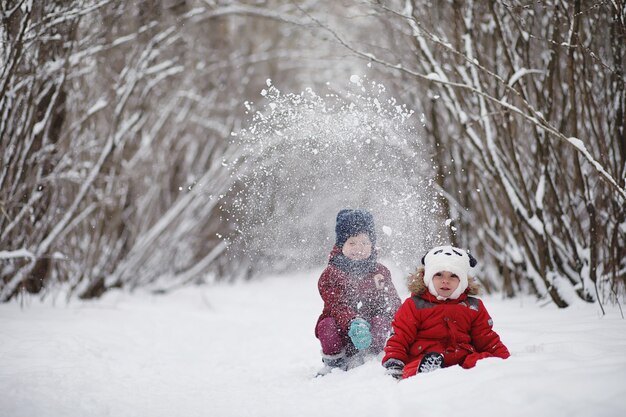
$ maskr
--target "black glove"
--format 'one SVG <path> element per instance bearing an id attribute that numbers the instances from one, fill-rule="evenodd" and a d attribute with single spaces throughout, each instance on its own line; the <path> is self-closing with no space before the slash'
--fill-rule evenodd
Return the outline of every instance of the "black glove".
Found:
<path id="1" fill-rule="evenodd" d="M 397 359 L 391 358 L 384 362 L 383 365 L 386 369 L 387 374 L 392 376 L 397 379 L 402 379 L 402 375 L 405 364 L 401 361 Z"/>

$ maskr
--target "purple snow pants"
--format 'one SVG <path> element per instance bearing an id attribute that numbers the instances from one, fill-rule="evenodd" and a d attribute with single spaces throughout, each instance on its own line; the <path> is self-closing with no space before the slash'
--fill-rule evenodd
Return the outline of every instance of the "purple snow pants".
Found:
<path id="1" fill-rule="evenodd" d="M 317 329 L 318 337 L 321 343 L 323 355 L 336 355 L 345 349 L 349 352 L 356 353 L 356 350 L 352 344 L 349 337 L 345 332 L 341 332 L 337 324 L 333 318 L 327 317 L 319 322 Z M 374 316 L 369 322 L 371 326 L 370 330 L 372 335 L 372 344 L 368 350 L 372 353 L 378 353 L 382 351 L 386 342 L 390 328 L 390 324 L 386 320 L 379 316 Z"/>

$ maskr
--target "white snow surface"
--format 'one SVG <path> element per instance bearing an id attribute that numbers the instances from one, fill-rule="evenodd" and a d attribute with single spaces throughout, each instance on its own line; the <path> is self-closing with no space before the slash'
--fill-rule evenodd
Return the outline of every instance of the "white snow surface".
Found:
<path id="1" fill-rule="evenodd" d="M 322 378 L 313 378 L 321 366 L 319 345 L 312 332 L 323 304 L 316 289 L 320 270 L 286 276 L 271 277 L 255 282 L 186 288 L 165 296 L 114 291 L 95 301 L 30 300 L 22 308 L 17 302 L 0 306 L 0 417 L 140 416 L 144 417 L 199 416 L 223 417 L 258 416 L 276 417 L 311 416 L 374 417 L 391 416 L 547 416 L 626 416 L 626 324 L 617 307 L 608 306 L 604 317 L 597 306 L 578 304 L 563 311 L 527 297 L 505 301 L 498 297 L 482 297 L 494 320 L 494 326 L 513 355 L 508 360 L 486 359 L 470 370 L 452 367 L 398 382 L 385 374 L 379 356 L 348 372 L 336 371 Z M 408 295 L 399 273 L 393 278 L 403 299 Z"/>

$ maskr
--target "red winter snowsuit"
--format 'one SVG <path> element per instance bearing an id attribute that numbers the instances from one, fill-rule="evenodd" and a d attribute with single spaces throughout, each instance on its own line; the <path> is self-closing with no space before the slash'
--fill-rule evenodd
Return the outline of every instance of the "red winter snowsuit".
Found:
<path id="1" fill-rule="evenodd" d="M 423 294 L 410 296 L 402 305 L 396 314 L 392 323 L 394 332 L 387 342 L 383 362 L 393 358 L 405 363 L 403 378 L 415 375 L 423 355 L 429 352 L 438 352 L 444 356 L 444 367 L 460 364 L 465 368 L 472 368 L 477 360 L 488 357 L 499 357 L 505 359 L 510 356 L 508 349 L 501 341 L 497 333 L 492 330 L 492 320 L 480 299 L 468 296 L 467 291 L 457 299 L 439 300 L 426 290 Z"/>
<path id="2" fill-rule="evenodd" d="M 334 247 L 330 255 L 329 264 L 323 272 L 318 282 L 318 288 L 324 303 L 324 308 L 318 319 L 315 330 L 315 335 L 323 342 L 320 332 L 320 323 L 333 319 L 341 340 L 338 350 L 344 347 L 352 347 L 348 334 L 350 321 L 358 316 L 366 320 L 371 324 L 374 341 L 372 347 L 375 351 L 378 344 L 378 352 L 383 348 L 388 332 L 391 328 L 391 321 L 401 302 L 391 278 L 389 270 L 381 264 L 377 262 L 374 270 L 361 276 L 352 275 L 333 264 L 333 258 L 341 253 L 341 248 Z M 328 354 L 337 352 L 324 352 Z"/>

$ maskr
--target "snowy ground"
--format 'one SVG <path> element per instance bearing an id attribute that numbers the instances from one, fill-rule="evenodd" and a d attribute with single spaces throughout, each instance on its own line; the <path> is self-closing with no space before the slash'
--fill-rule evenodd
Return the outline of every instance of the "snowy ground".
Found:
<path id="1" fill-rule="evenodd" d="M 316 288 L 318 272 L 267 279 L 257 283 L 190 288 L 165 296 L 114 292 L 95 302 L 31 301 L 23 309 L 17 304 L 0 305 L 0 417 L 200 416 L 218 417 L 371 416 L 540 416 L 626 416 L 626 324 L 615 307 L 602 317 L 597 306 L 580 305 L 566 310 L 538 306 L 531 298 L 504 301 L 485 297 L 486 304 L 494 319 L 495 327 L 512 353 L 510 360 L 486 359 L 471 370 L 452 367 L 399 382 L 385 375 L 377 359 L 349 372 L 335 372 L 323 378 L 312 378 L 321 364 L 313 327 L 322 306 Z M 400 279 L 396 280 L 402 296 L 407 296 Z"/>

